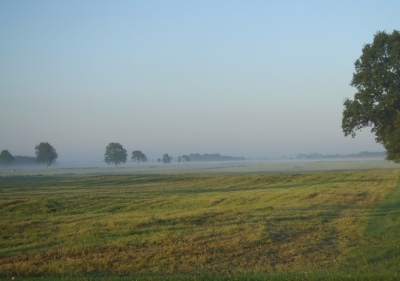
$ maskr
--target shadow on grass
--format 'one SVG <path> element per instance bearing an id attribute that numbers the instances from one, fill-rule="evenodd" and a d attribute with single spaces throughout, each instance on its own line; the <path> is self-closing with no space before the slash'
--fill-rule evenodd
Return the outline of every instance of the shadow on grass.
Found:
<path id="1" fill-rule="evenodd" d="M 377 271 L 382 270 L 394 270 L 399 274 L 398 266 L 400 262 L 400 238 L 399 234 L 400 228 L 398 219 L 400 216 L 400 178 L 399 176 L 397 184 L 387 195 L 382 203 L 372 206 L 370 212 L 364 216 L 370 218 L 366 223 L 363 235 L 363 243 L 361 243 L 359 247 L 355 247 L 351 253 L 349 260 L 355 264 L 369 268 L 375 268 Z"/>

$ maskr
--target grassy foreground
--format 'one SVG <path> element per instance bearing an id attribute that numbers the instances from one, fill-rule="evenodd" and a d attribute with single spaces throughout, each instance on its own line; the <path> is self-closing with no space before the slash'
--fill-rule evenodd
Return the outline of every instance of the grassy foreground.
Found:
<path id="1" fill-rule="evenodd" d="M 118 175 L 83 177 L 43 176 L 14 176 L 0 177 L 0 277 L 9 280 L 13 277 L 25 280 L 152 280 L 382 280 L 400 280 L 400 172 L 389 170 L 367 171 L 306 173 L 300 174 L 245 174 L 239 175 L 205 174 L 155 175 Z"/>

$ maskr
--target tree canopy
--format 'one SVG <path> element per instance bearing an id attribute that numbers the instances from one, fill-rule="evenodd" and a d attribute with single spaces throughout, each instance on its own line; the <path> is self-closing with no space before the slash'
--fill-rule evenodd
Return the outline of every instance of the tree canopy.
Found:
<path id="1" fill-rule="evenodd" d="M 145 154 L 138 150 L 136 150 L 132 152 L 132 155 L 131 160 L 133 161 L 137 161 L 138 165 L 139 165 L 140 160 L 142 162 L 146 162 L 147 160 L 147 158 Z"/>
<path id="2" fill-rule="evenodd" d="M 111 164 L 115 164 L 116 168 L 119 164 L 123 163 L 126 163 L 127 157 L 127 152 L 120 143 L 110 143 L 106 148 L 105 157 L 105 161 L 108 165 Z"/>
<path id="3" fill-rule="evenodd" d="M 36 163 L 45 163 L 47 169 L 58 157 L 58 155 L 54 147 L 52 146 L 47 142 L 41 142 L 40 144 L 35 147 L 36 153 L 35 151 L 36 157 Z"/>
<path id="4" fill-rule="evenodd" d="M 350 85 L 356 88 L 357 92 L 354 96 L 354 100 L 345 99 L 342 122 L 342 128 L 345 136 L 351 135 L 353 138 L 356 134 L 356 131 L 366 127 L 372 127 L 371 132 L 375 133 L 376 141 L 384 146 L 386 150 L 386 159 L 399 163 L 400 161 L 400 32 L 395 30 L 391 34 L 384 32 L 377 32 L 374 37 L 372 44 L 365 44 L 362 50 L 362 55 L 355 63 L 355 71 Z"/>
<path id="5" fill-rule="evenodd" d="M 162 158 L 162 162 L 165 164 L 167 164 L 171 162 L 172 161 L 172 157 L 167 154 L 164 154 Z"/>
<path id="6" fill-rule="evenodd" d="M 0 157 L 0 161 L 4 163 L 7 169 L 8 164 L 13 161 L 15 160 L 14 156 L 12 156 L 8 150 L 3 150 L 2 152 L 1 150 Z"/>

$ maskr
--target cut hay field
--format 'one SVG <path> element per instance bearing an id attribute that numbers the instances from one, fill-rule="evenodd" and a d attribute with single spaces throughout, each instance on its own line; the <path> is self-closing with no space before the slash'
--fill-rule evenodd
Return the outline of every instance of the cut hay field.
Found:
<path id="1" fill-rule="evenodd" d="M 57 175 L 7 175 L 0 178 L 0 278 L 7 280 L 49 280 L 55 278 L 61 280 L 283 280 L 400 280 L 400 172 L 391 169 L 381 170 L 307 172 L 303 173 L 269 173 L 231 174 L 215 173 L 124 175 L 69 176 Z"/>

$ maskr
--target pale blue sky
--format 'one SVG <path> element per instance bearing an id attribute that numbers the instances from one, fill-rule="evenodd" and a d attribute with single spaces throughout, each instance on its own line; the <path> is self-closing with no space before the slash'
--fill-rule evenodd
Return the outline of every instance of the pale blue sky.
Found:
<path id="1" fill-rule="evenodd" d="M 400 29 L 400 1 L 42 1 L 30 1 L 0 0 L 0 150 L 7 149 L 14 155 L 34 155 L 34 147 L 41 141 L 50 142 L 57 150 L 61 161 L 101 160 L 108 142 L 119 142 L 130 152 L 139 148 L 151 158 L 157 158 L 166 152 L 174 156 L 197 152 L 249 157 L 265 157 L 294 156 L 299 153 L 356 153 L 364 150 L 383 151 L 382 147 L 375 143 L 373 134 L 366 129 L 354 139 L 344 137 L 341 128 L 342 103 L 344 98 L 353 96 L 356 90 L 349 86 L 354 68 L 354 61 L 360 56 L 363 44 L 371 42 L 376 31 Z"/>

